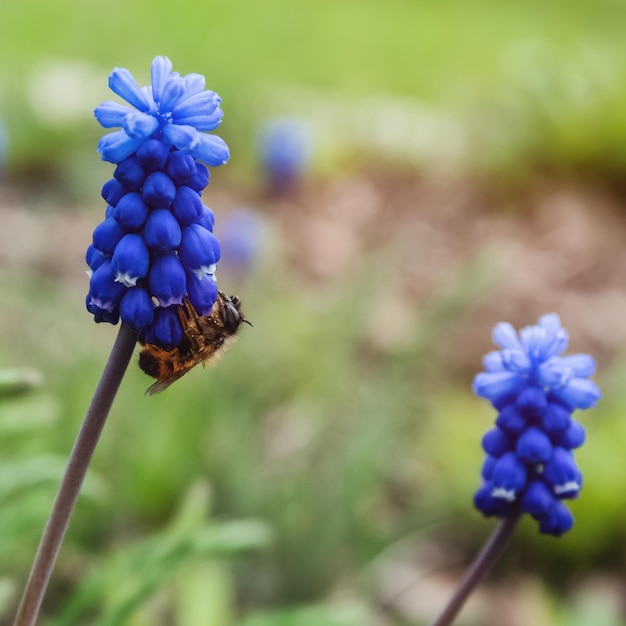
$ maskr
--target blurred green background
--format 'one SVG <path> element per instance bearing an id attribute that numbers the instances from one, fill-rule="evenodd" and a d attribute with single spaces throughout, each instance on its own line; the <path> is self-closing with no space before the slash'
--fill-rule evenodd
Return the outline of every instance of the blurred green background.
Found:
<path id="1" fill-rule="evenodd" d="M 253 325 L 216 369 L 196 369 L 160 396 L 143 397 L 149 380 L 131 365 L 105 429 L 44 603 L 42 625 L 306 626 L 418 625 L 427 623 L 442 607 L 460 573 L 495 525 L 471 508 L 482 458 L 479 441 L 495 415 L 470 392 L 471 381 L 490 345 L 490 329 L 501 319 L 524 326 L 555 310 L 570 332 L 572 351 L 595 354 L 605 400 L 582 419 L 589 441 L 577 456 L 586 478 L 573 532 L 560 539 L 540 537 L 533 523 L 523 522 L 507 554 L 458 620 L 459 624 L 611 625 L 626 623 L 622 599 L 626 538 L 626 474 L 623 470 L 626 330 L 624 320 L 626 125 L 626 5 L 618 0 L 504 3 L 487 0 L 407 0 L 216 2 L 5 0 L 0 6 L 0 123 L 3 131 L 0 219 L 0 623 L 9 625 L 70 449 L 117 330 L 94 322 L 85 309 L 84 251 L 105 210 L 99 189 L 113 171 L 94 151 L 101 130 L 92 116 L 93 107 L 109 97 L 106 78 L 113 67 L 126 67 L 145 85 L 153 56 L 168 55 L 180 73 L 199 72 L 222 97 L 225 120 L 218 132 L 232 147 L 229 165 L 215 170 L 205 197 L 217 214 L 216 231 L 224 243 L 219 288 L 239 295 Z M 275 118 L 286 117 L 305 127 L 310 159 L 289 190 L 271 188 L 258 153 L 259 133 Z"/>

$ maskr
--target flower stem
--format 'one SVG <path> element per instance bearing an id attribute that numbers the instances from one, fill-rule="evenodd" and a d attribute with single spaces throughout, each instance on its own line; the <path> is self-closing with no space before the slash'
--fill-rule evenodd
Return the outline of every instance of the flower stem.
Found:
<path id="1" fill-rule="evenodd" d="M 503 552 L 510 540 L 522 513 L 519 509 L 515 509 L 501 521 L 466 572 L 458 584 L 456 589 L 443 611 L 431 626 L 449 626 L 457 616 L 469 596 L 473 590 Z"/>
<path id="2" fill-rule="evenodd" d="M 101 377 L 90 404 L 69 458 L 68 464 L 40 542 L 38 550 L 21 601 L 15 621 L 13 626 L 33 626 L 36 622 L 40 607 L 79 493 L 91 459 L 116 394 L 131 358 L 137 338 L 137 332 L 128 326 L 122 324 Z"/>

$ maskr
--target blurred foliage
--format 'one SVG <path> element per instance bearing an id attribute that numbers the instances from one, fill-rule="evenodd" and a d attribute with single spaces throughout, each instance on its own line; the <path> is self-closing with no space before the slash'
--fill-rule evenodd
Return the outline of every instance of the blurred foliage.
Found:
<path id="1" fill-rule="evenodd" d="M 502 276 L 494 259 L 469 258 L 416 309 L 395 290 L 400 262 L 389 249 L 372 248 L 355 270 L 321 282 L 291 266 L 268 216 L 268 245 L 246 274 L 226 276 L 223 289 L 239 292 L 254 328 L 243 328 L 239 342 L 215 370 L 196 369 L 162 395 L 144 398 L 149 381 L 135 366 L 129 370 L 99 444 L 44 605 L 45 624 L 148 624 L 290 626 L 407 623 L 404 617 L 386 615 L 377 575 L 385 568 L 412 561 L 419 546 L 445 546 L 443 557 L 426 557 L 419 582 L 468 560 L 493 526 L 471 509 L 482 457 L 477 438 L 492 424 L 493 412 L 470 394 L 471 373 L 451 370 L 441 350 L 463 318 Z M 8 137 L 7 180 L 44 193 L 33 214 L 39 216 L 51 190 L 99 207 L 98 189 L 112 171 L 94 153 L 100 131 L 90 113 L 108 94 L 105 77 L 114 65 L 127 67 L 144 83 L 154 54 L 170 55 L 176 70 L 201 72 L 224 99 L 226 119 L 220 133 L 231 145 L 234 160 L 214 177 L 212 190 L 233 186 L 262 195 L 253 177 L 256 128 L 274 114 L 301 116 L 313 125 L 317 173 L 374 159 L 490 177 L 495 187 L 547 172 L 617 181 L 623 176 L 626 140 L 624 2 L 573 0 L 565 7 L 553 2 L 497 3 L 492 0 L 296 2 L 136 2 L 8 1 L 0 5 L 2 68 L 0 72 L 0 116 Z M 0 371 L 0 625 L 9 623 L 70 449 L 115 334 L 111 326 L 96 326 L 84 311 L 82 265 L 70 279 L 45 265 L 20 267 L 0 257 L 0 364 L 12 368 Z M 620 570 L 626 536 L 622 461 L 625 364 L 617 361 L 600 382 L 607 399 L 585 421 L 590 440 L 577 456 L 586 478 L 573 532 L 559 540 L 537 536 L 535 525 L 523 524 L 498 572 L 541 572 L 541 590 L 532 597 L 554 624 L 617 624 L 619 611 L 592 598 L 564 596 L 584 572 Z M 409 310 L 407 338 L 385 341 L 384 300 Z"/>
<path id="2" fill-rule="evenodd" d="M 321 624 L 328 626 L 360 626 L 368 622 L 371 618 L 364 606 L 346 604 L 342 605 L 325 604 L 285 610 L 259 613 L 242 622 L 242 626 L 317 626 Z"/>
<path id="3" fill-rule="evenodd" d="M 271 536 L 265 525 L 255 520 L 217 523 L 206 520 L 209 492 L 205 483 L 197 483 L 191 487 L 176 513 L 173 521 L 161 531 L 126 548 L 111 551 L 101 562 L 90 564 L 90 572 L 80 584 L 68 604 L 51 623 L 57 626 L 74 626 L 84 622 L 91 625 L 154 624 L 160 622 L 162 609 L 158 598 L 154 598 L 159 590 L 170 597 L 172 620 L 177 624 L 205 626 L 230 621 L 232 588 L 223 563 L 226 559 L 243 551 L 255 550 L 268 546 Z M 151 597 L 152 605 L 142 606 Z"/>
<path id="4" fill-rule="evenodd" d="M 267 268 L 258 266 L 239 291 L 246 293 L 245 310 L 254 323 L 218 367 L 208 372 L 198 368 L 162 395 L 145 399 L 142 392 L 150 381 L 135 367 L 130 368 L 92 463 L 97 482 L 88 483 L 74 517 L 48 600 L 49 624 L 156 624 L 167 615 L 182 625 L 239 623 L 237 607 L 284 606 L 291 608 L 245 612 L 241 624 L 345 624 L 363 623 L 364 615 L 376 609 L 373 566 L 394 544 L 440 541 L 470 555 L 490 528 L 470 507 L 482 457 L 477 439 L 493 420 L 492 411 L 470 395 L 467 379 L 460 388 L 444 376 L 437 346 L 492 281 L 484 265 L 477 261 L 430 301 L 409 341 L 390 351 L 373 344 L 368 318 L 377 298 L 371 282 L 377 271 L 368 264 L 337 292 L 330 286 L 305 289 L 285 267 L 274 267 L 271 284 L 260 280 Z M 22 337 L 22 350 L 44 373 L 52 398 L 37 394 L 13 400 L 0 419 L 10 436 L 0 437 L 0 487 L 16 494 L 0 511 L 2 575 L 14 585 L 24 576 L 72 438 L 82 417 L 115 329 L 104 325 L 98 328 L 69 301 L 45 310 L 30 309 L 27 283 L 13 293 L 23 320 L 50 326 L 56 316 L 64 318 L 53 341 Z M 614 497 L 621 473 L 605 459 L 610 456 L 618 466 L 621 454 L 606 452 L 623 440 L 619 393 L 615 405 L 594 413 L 594 431 L 580 456 L 587 480 L 583 499 L 575 504 L 576 531 L 556 542 L 537 535 L 535 527 L 523 526 L 504 566 L 543 572 L 549 581 L 562 581 L 567 567 L 579 572 L 622 537 L 623 513 Z M 327 597 L 338 584 L 347 585 L 363 602 L 295 608 Z M 261 553 L 228 563 L 242 550 L 261 549 Z M 57 341 L 69 346 L 62 354 L 55 354 Z M 207 481 L 213 493 L 210 520 Z"/>
<path id="5" fill-rule="evenodd" d="M 93 148 L 101 131 L 90 113 L 101 100 L 110 98 L 104 78 L 114 66 L 128 67 L 143 84 L 147 83 L 150 60 L 157 54 L 169 55 L 180 72 L 197 71 L 207 76 L 208 85 L 223 95 L 226 118 L 220 131 L 231 147 L 237 167 L 225 176 L 249 176 L 258 127 L 271 115 L 299 115 L 313 122 L 318 154 L 317 167 L 330 171 L 342 163 L 341 153 L 355 154 L 349 142 L 379 159 L 409 158 L 421 166 L 485 170 L 516 178 L 547 167 L 581 175 L 623 172 L 626 117 L 624 112 L 626 45 L 621 26 L 626 18 L 626 6 L 618 0 L 574 0 L 565 7 L 553 2 L 498 3 L 488 0 L 405 1 L 358 0 L 306 2 L 243 0 L 235 4 L 184 0 L 174 8 L 162 1 L 76 3 L 72 0 L 36 0 L 27 4 L 9 0 L 0 6 L 0 21 L 3 25 L 0 53 L 7 60 L 0 73 L 0 115 L 7 130 L 9 166 L 16 174 L 60 177 L 81 197 L 88 197 L 94 181 L 102 180 L 104 168 L 96 169 Z"/>

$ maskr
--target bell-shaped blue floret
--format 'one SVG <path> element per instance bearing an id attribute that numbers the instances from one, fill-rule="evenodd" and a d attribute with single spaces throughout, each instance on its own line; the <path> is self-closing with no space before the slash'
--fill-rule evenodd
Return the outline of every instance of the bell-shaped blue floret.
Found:
<path id="1" fill-rule="evenodd" d="M 483 450 L 488 454 L 495 457 L 499 457 L 513 449 L 513 441 L 511 437 L 501 429 L 496 427 L 490 430 L 483 436 L 482 443 Z"/>
<path id="2" fill-rule="evenodd" d="M 229 149 L 226 143 L 220 137 L 213 135 L 200 134 L 197 138 L 197 145 L 192 152 L 194 156 L 208 165 L 215 167 L 226 163 L 230 156 Z"/>
<path id="3" fill-rule="evenodd" d="M 184 96 L 185 88 L 185 82 L 183 78 L 176 73 L 172 73 L 165 82 L 160 97 L 160 102 L 157 103 L 159 114 L 164 118 L 169 118 L 173 109 Z"/>
<path id="4" fill-rule="evenodd" d="M 115 281 L 115 276 L 111 268 L 111 262 L 107 260 L 98 267 L 93 273 L 90 280 L 90 298 L 89 303 L 100 309 L 112 312 L 118 308 L 122 296 L 126 288 L 120 283 Z"/>
<path id="5" fill-rule="evenodd" d="M 574 376 L 573 369 L 564 364 L 562 357 L 552 357 L 548 360 L 538 365 L 537 372 L 537 377 L 540 384 L 546 388 L 555 389 L 562 388 L 568 385 Z"/>
<path id="6" fill-rule="evenodd" d="M 166 209 L 170 207 L 176 195 L 176 187 L 170 178 L 163 172 L 157 171 L 148 175 L 142 190 L 142 197 L 145 203 L 153 209 Z"/>
<path id="7" fill-rule="evenodd" d="M 544 479 L 551 488 L 555 496 L 559 498 L 573 498 L 577 496 L 582 486 L 582 475 L 574 460 L 572 453 L 564 448 L 554 447 L 552 458 L 545 464 L 543 475 Z"/>
<path id="8" fill-rule="evenodd" d="M 86 298 L 86 308 L 94 317 L 94 321 L 97 323 L 107 322 L 105 323 L 117 324 L 119 320 L 119 307 L 115 307 L 112 311 L 100 308 L 93 303 L 91 294 L 89 293 Z"/>
<path id="9" fill-rule="evenodd" d="M 549 437 L 539 428 L 535 426 L 531 426 L 523 432 L 517 441 L 515 450 L 518 458 L 523 461 L 531 464 L 547 462 L 552 457 L 553 447 Z"/>
<path id="10" fill-rule="evenodd" d="M 586 378 L 591 376 L 595 373 L 596 365 L 594 357 L 584 354 L 576 354 L 572 355 L 561 357 L 563 364 L 571 369 L 576 377 L 582 378 Z"/>
<path id="11" fill-rule="evenodd" d="M 523 351 L 523 349 L 515 329 L 509 322 L 501 322 L 495 326 L 492 332 L 492 338 L 494 343 L 503 349 L 508 349 L 520 351 Z"/>
<path id="12" fill-rule="evenodd" d="M 195 158 L 197 158 L 193 151 L 197 145 L 200 133 L 196 129 L 188 125 L 168 124 L 163 129 L 163 135 L 167 141 L 177 149 L 190 154 Z"/>
<path id="13" fill-rule="evenodd" d="M 519 393 L 516 403 L 518 410 L 526 417 L 530 419 L 536 419 L 541 417 L 547 408 L 547 400 L 545 392 L 541 389 L 535 386 L 529 386 Z"/>
<path id="14" fill-rule="evenodd" d="M 143 287 L 132 287 L 126 291 L 121 300 L 120 305 L 120 315 L 124 323 L 138 330 L 145 328 L 154 322 L 154 304 L 151 299 L 149 293 Z"/>
<path id="15" fill-rule="evenodd" d="M 519 411 L 514 404 L 509 404 L 500 411 L 497 419 L 496 420 L 496 426 L 502 429 L 508 433 L 517 436 L 527 427 L 527 420 Z"/>
<path id="16" fill-rule="evenodd" d="M 199 314 L 205 316 L 210 314 L 214 303 L 217 299 L 218 293 L 217 283 L 212 275 L 205 275 L 199 278 L 193 273 L 187 273 L 187 287 L 189 300 Z"/>
<path id="17" fill-rule="evenodd" d="M 519 334 L 520 340 L 524 350 L 535 366 L 548 359 L 562 352 L 567 348 L 568 342 L 568 336 L 566 331 L 560 327 L 560 320 L 556 314 L 548 314 L 541 317 L 537 325 L 527 327 L 521 330 Z"/>
<path id="18" fill-rule="evenodd" d="M 515 373 L 504 371 L 491 373 L 487 372 L 480 373 L 475 376 L 473 383 L 473 389 L 475 394 L 479 396 L 495 402 L 500 398 L 510 395 L 519 391 L 525 386 L 525 380 Z"/>
<path id="19" fill-rule="evenodd" d="M 196 172 L 191 177 L 186 184 L 200 195 L 209 183 L 210 177 L 210 173 L 207 167 L 203 163 L 196 162 Z"/>
<path id="20" fill-rule="evenodd" d="M 190 125 L 200 131 L 210 131 L 215 129 L 221 122 L 223 113 L 219 107 L 220 101 L 219 97 L 213 91 L 202 91 L 191 96 L 183 100 L 172 109 L 172 119 L 175 124 L 186 125 Z"/>
<path id="21" fill-rule="evenodd" d="M 85 259 L 90 271 L 92 272 L 96 269 L 103 263 L 108 259 L 100 250 L 96 249 L 94 245 L 90 245 L 86 252 Z"/>
<path id="22" fill-rule="evenodd" d="M 529 481 L 529 483 L 522 499 L 522 510 L 536 517 L 547 514 L 550 510 L 554 503 L 555 499 L 547 485 L 540 479 Z"/>
<path id="23" fill-rule="evenodd" d="M 203 205 L 201 215 L 193 222 L 199 225 L 212 232 L 213 232 L 213 229 L 215 221 L 215 215 L 213 211 L 207 206 Z"/>
<path id="24" fill-rule="evenodd" d="M 492 351 L 484 355 L 482 360 L 483 366 L 486 372 L 500 372 L 505 371 L 505 369 L 502 357 L 502 351 Z"/>
<path id="25" fill-rule="evenodd" d="M 179 250 L 179 256 L 182 263 L 187 270 L 194 273 L 200 277 L 203 274 L 212 273 L 216 272 L 214 267 L 220 257 L 220 250 L 219 243 L 215 236 L 208 230 L 197 224 L 193 224 L 183 229 L 181 244 Z"/>
<path id="26" fill-rule="evenodd" d="M 170 153 L 165 166 L 165 173 L 174 181 L 177 186 L 184 185 L 196 174 L 196 162 L 191 155 L 178 151 L 174 151 Z"/>
<path id="27" fill-rule="evenodd" d="M 512 501 L 515 499 L 516 494 L 526 486 L 528 475 L 528 471 L 526 465 L 512 451 L 501 456 L 495 464 L 492 481 L 494 488 L 492 495 L 495 497 L 500 497 Z"/>
<path id="28" fill-rule="evenodd" d="M 147 112 L 149 109 L 149 102 L 141 88 L 137 84 L 134 78 L 128 69 L 122 68 L 115 68 L 111 73 L 109 77 L 109 86 L 111 90 L 127 102 L 140 111 Z"/>
<path id="29" fill-rule="evenodd" d="M 147 276 L 150 263 L 149 253 L 142 237 L 137 234 L 126 234 L 116 247 L 112 257 L 111 265 L 111 269 L 115 276 L 115 281 L 121 283 L 126 287 L 132 287 L 136 285 L 138 279 L 143 278 Z"/>
<path id="30" fill-rule="evenodd" d="M 591 380 L 580 378 L 573 378 L 567 386 L 563 388 L 553 390 L 554 395 L 573 409 L 586 409 L 595 406 L 601 395 L 600 391 L 595 383 Z"/>
<path id="31" fill-rule="evenodd" d="M 539 517 L 539 528 L 541 533 L 548 534 L 556 536 L 560 536 L 572 528 L 574 521 L 573 516 L 567 507 L 561 502 L 556 500 L 548 513 Z"/>
<path id="32" fill-rule="evenodd" d="M 493 516 L 504 517 L 510 512 L 512 506 L 512 502 L 503 498 L 493 496 L 493 484 L 488 482 L 475 493 L 474 500 L 475 507 L 487 517 Z"/>
<path id="33" fill-rule="evenodd" d="M 202 215 L 203 206 L 199 194 L 189 187 L 185 186 L 181 186 L 177 188 L 175 197 L 171 208 L 172 212 L 182 227 L 188 226 L 193 223 Z"/>
<path id="34" fill-rule="evenodd" d="M 501 353 L 502 364 L 505 370 L 508 371 L 526 376 L 532 367 L 532 362 L 525 353 L 519 350 L 507 349 L 503 349 Z"/>
<path id="35" fill-rule="evenodd" d="M 186 278 L 185 271 L 179 260 L 175 252 L 165 252 L 156 254 L 152 262 L 148 277 L 150 293 L 158 299 L 160 307 L 169 307 L 175 304 L 181 304 L 186 293 Z"/>
<path id="36" fill-rule="evenodd" d="M 112 178 L 103 185 L 101 195 L 106 202 L 113 207 L 115 207 L 119 201 L 129 190 L 125 188 L 114 178 Z"/>
<path id="37" fill-rule="evenodd" d="M 561 322 L 559 316 L 553 312 L 540 317 L 538 321 L 538 326 L 545 330 L 546 336 L 541 356 L 544 361 L 556 355 L 559 355 L 567 349 L 569 342 L 569 336 L 566 330 L 561 327 Z"/>
<path id="38" fill-rule="evenodd" d="M 159 120 L 152 115 L 137 111 L 133 111 L 126 116 L 124 120 L 123 127 L 124 132 L 133 140 L 141 140 L 142 143 L 159 129 Z"/>
<path id="39" fill-rule="evenodd" d="M 141 194 L 134 191 L 123 196 L 118 203 L 113 214 L 116 220 L 125 228 L 132 231 L 137 231 L 143 226 L 149 213 L 149 209 L 143 200 Z"/>
<path id="40" fill-rule="evenodd" d="M 129 157 L 118 164 L 114 173 L 114 177 L 127 189 L 131 191 L 136 191 L 140 189 L 143 184 L 146 177 L 146 172 L 136 157 Z"/>
<path id="41" fill-rule="evenodd" d="M 105 101 L 98 106 L 94 111 L 94 114 L 99 123 L 105 128 L 110 128 L 121 127 L 127 114 L 133 112 L 132 108 L 116 102 L 110 101 Z"/>
<path id="42" fill-rule="evenodd" d="M 180 102 L 184 102 L 186 98 L 192 97 L 194 95 L 205 90 L 206 82 L 205 78 L 203 75 L 196 73 L 191 73 L 184 76 L 183 78 L 185 86 L 185 93 Z M 209 92 L 216 97 L 218 101 L 218 105 L 221 104 L 221 98 L 213 92 Z"/>
<path id="43" fill-rule="evenodd" d="M 173 123 L 192 126 L 199 131 L 211 131 L 216 129 L 221 123 L 223 115 L 223 111 L 219 108 L 216 108 L 212 113 L 208 114 L 199 113 L 186 116 L 173 114 Z"/>
<path id="44" fill-rule="evenodd" d="M 168 250 L 174 250 L 181 244 L 181 229 L 179 224 L 170 211 L 165 209 L 159 209 L 150 213 L 144 228 L 144 239 L 148 247 L 157 249 Z"/>
<path id="45" fill-rule="evenodd" d="M 554 436 L 554 444 L 567 450 L 578 448 L 584 444 L 586 437 L 585 430 L 581 424 L 574 420 L 570 420 L 570 426 L 565 430 L 560 432 Z"/>
<path id="46" fill-rule="evenodd" d="M 178 315 L 178 307 L 173 306 L 168 308 L 158 307 L 154 310 L 155 317 L 153 322 L 146 330 L 142 339 L 147 343 L 154 344 L 166 348 L 171 348 L 179 345 L 183 338 L 183 332 Z"/>
<path id="47" fill-rule="evenodd" d="M 138 160 L 147 172 L 160 170 L 164 167 L 169 155 L 169 146 L 160 140 L 154 139 L 149 139 L 138 148 L 136 155 Z"/>
<path id="48" fill-rule="evenodd" d="M 570 425 L 572 421 L 571 416 L 571 412 L 557 402 L 550 402 L 542 418 L 541 423 L 543 430 L 550 435 L 554 435 L 567 429 Z"/>
<path id="49" fill-rule="evenodd" d="M 170 59 L 164 56 L 156 56 L 152 62 L 150 71 L 153 101 L 158 105 L 161 104 L 166 85 L 173 67 Z"/>
<path id="50" fill-rule="evenodd" d="M 105 255 L 111 255 L 120 241 L 126 234 L 126 230 L 112 217 L 108 217 L 94 229 L 93 236 L 93 246 Z"/>
<path id="51" fill-rule="evenodd" d="M 122 127 L 125 133 L 134 141 L 140 141 L 138 148 L 153 134 L 159 129 L 159 120 L 153 116 L 139 111 L 133 111 L 124 118 L 124 123 Z"/>
<path id="52" fill-rule="evenodd" d="M 141 139 L 136 139 L 129 137 L 125 131 L 121 130 L 104 135 L 99 141 L 97 149 L 101 156 L 102 160 L 114 163 L 118 163 L 133 154 L 144 141 Z"/>

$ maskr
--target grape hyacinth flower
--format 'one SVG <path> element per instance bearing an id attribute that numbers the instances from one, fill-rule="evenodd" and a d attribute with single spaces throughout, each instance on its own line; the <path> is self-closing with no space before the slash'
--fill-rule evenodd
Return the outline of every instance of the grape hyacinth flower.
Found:
<path id="1" fill-rule="evenodd" d="M 491 402 L 499 413 L 494 426 L 483 438 L 482 445 L 487 456 L 482 469 L 483 483 L 475 495 L 475 505 L 486 516 L 506 517 L 516 506 L 538 521 L 540 532 L 557 536 L 569 531 L 573 524 L 573 516 L 563 501 L 577 497 L 582 486 L 582 474 L 575 462 L 572 451 L 584 443 L 586 431 L 572 416 L 574 409 L 586 409 L 595 405 L 601 396 L 598 386 L 588 378 L 595 372 L 594 358 L 583 354 L 560 356 L 568 347 L 568 335 L 556 314 L 541 316 L 537 325 L 524 328 L 518 334 L 509 323 L 499 323 L 493 331 L 493 340 L 502 350 L 488 353 L 484 359 L 485 371 L 475 377 L 473 387 L 475 393 Z"/>
<path id="2" fill-rule="evenodd" d="M 220 256 L 220 245 L 213 234 L 214 214 L 202 201 L 202 193 L 209 182 L 209 167 L 225 164 L 229 157 L 228 147 L 221 138 L 205 133 L 215 129 L 222 120 L 221 100 L 215 92 L 205 89 L 205 78 L 198 74 L 178 75 L 167 57 L 158 56 L 151 64 L 151 86 L 140 88 L 128 70 L 116 68 L 109 77 L 110 89 L 132 106 L 107 101 L 98 106 L 93 113 L 104 128 L 122 128 L 104 135 L 98 146 L 102 159 L 117 164 L 112 178 L 103 185 L 102 195 L 107 204 L 105 219 L 94 231 L 93 242 L 85 254 L 91 279 L 86 305 L 96 321 L 116 324 L 119 319 L 139 332 L 139 340 L 167 348 L 177 345 L 183 336 L 176 310 L 186 296 L 200 315 L 208 315 L 217 297 L 215 273 Z"/>
<path id="3" fill-rule="evenodd" d="M 137 340 L 166 348 L 181 344 L 183 332 L 177 310 L 186 297 L 200 315 L 209 315 L 218 295 L 215 273 L 221 249 L 213 233 L 214 214 L 202 201 L 202 193 L 209 181 L 209 166 L 221 165 L 229 159 L 229 149 L 221 138 L 205 133 L 215 129 L 221 121 L 220 97 L 205 88 L 205 79 L 198 74 L 178 75 L 166 57 L 156 57 L 151 66 L 151 86 L 140 88 L 128 70 L 116 68 L 109 77 L 109 87 L 131 106 L 108 101 L 95 108 L 95 116 L 104 128 L 121 128 L 104 136 L 97 146 L 102 158 L 117 165 L 113 177 L 103 186 L 102 195 L 107 203 L 105 218 L 94 230 L 92 243 L 86 253 L 90 282 L 86 305 L 96 322 L 122 323 L 73 447 L 20 602 L 14 626 L 35 626 L 43 598 L 88 467 L 114 399 L 132 356 Z"/>
<path id="4" fill-rule="evenodd" d="M 501 521 L 461 578 L 443 610 L 433 622 L 431 626 L 450 626 L 472 592 L 505 549 L 521 516 L 527 513 L 539 522 L 539 532 L 559 536 L 571 529 L 574 517 L 562 501 L 578 497 L 582 484 L 582 475 L 573 458 L 572 450 L 584 444 L 585 430 L 572 417 L 573 410 L 593 407 L 601 397 L 600 389 L 588 378 L 595 372 L 595 363 L 592 357 L 582 354 L 560 356 L 568 348 L 568 336 L 555 313 L 541 316 L 537 325 L 527 327 L 517 333 L 510 323 L 500 323 L 493 330 L 493 341 L 502 349 L 488 353 L 483 360 L 485 371 L 474 377 L 473 388 L 476 394 L 491 401 L 498 412 L 494 427 L 483 437 L 482 446 L 487 455 L 482 470 L 482 485 L 475 494 L 474 503 L 484 515 L 500 517 Z"/>

